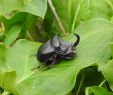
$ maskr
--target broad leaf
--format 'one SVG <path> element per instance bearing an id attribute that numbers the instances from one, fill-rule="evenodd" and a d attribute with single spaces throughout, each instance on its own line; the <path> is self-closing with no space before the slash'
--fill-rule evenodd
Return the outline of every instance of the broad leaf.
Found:
<path id="1" fill-rule="evenodd" d="M 32 66 L 29 67 L 27 64 L 27 63 L 23 65 L 24 64 L 20 64 L 21 70 L 17 68 L 20 68 L 15 64 L 16 60 L 16 55 L 15 58 L 15 63 L 13 58 L 12 60 L 15 65 L 13 65 L 17 71 L 20 79 L 18 81 L 17 88 L 18 88 L 21 95 L 27 95 L 28 93 L 31 95 L 37 94 L 42 95 L 62 95 L 66 94 L 70 91 L 71 91 L 75 84 L 77 75 L 80 70 L 84 68 L 92 65 L 95 63 L 102 64 L 106 63 L 109 59 L 111 55 L 109 48 L 109 44 L 112 40 L 113 29 L 112 24 L 107 21 L 103 19 L 92 19 L 79 26 L 75 31 L 76 34 L 77 32 L 80 36 L 81 37 L 81 41 L 78 47 L 77 48 L 77 54 L 75 59 L 74 60 L 66 61 L 62 61 L 61 63 L 54 65 L 51 69 L 43 71 L 39 70 L 36 70 L 38 71 L 32 73 L 28 73 L 29 71 L 29 70 Z M 71 41 L 75 41 L 75 39 L 73 35 L 66 37 Z M 24 45 L 23 41 L 21 41 L 16 44 L 20 44 L 20 43 Z M 21 60 L 19 60 L 18 64 L 21 63 L 22 63 Z M 19 59 L 21 59 L 22 56 L 21 55 Z M 22 74 L 22 71 L 26 72 Z M 17 51 L 16 48 L 15 49 L 15 51 Z M 11 60 L 11 56 L 10 59 L 8 60 Z M 34 45 L 30 46 L 33 47 L 33 46 Z M 17 54 L 16 54 L 17 56 L 19 55 Z M 13 50 L 14 52 L 14 49 L 12 49 Z M 33 64 L 32 61 L 31 63 Z M 26 62 L 28 62 L 27 60 Z M 26 68 L 30 68 L 28 69 Z M 28 72 L 26 71 L 28 70 Z"/>
<path id="2" fill-rule="evenodd" d="M 40 62 L 37 62 L 36 56 L 37 50 L 40 45 L 39 43 L 29 42 L 31 41 L 23 40 L 17 41 L 15 45 L 12 47 L 8 49 L 4 50 L 5 54 L 3 57 L 1 52 L 0 55 L 1 59 L 1 64 L 4 64 L 4 62 L 7 64 L 5 66 L 9 66 L 12 69 L 16 70 L 17 75 L 17 79 L 15 84 L 15 88 L 18 92 L 21 95 L 64 95 L 70 92 L 74 86 L 76 82 L 76 78 L 79 71 L 84 68 L 92 65 L 96 63 L 100 64 L 99 65 L 103 64 L 107 62 L 111 56 L 109 45 L 109 44 L 112 40 L 113 28 L 111 23 L 103 19 L 93 19 L 84 23 L 78 27 L 75 31 L 75 33 L 79 34 L 81 38 L 80 44 L 78 45 L 77 50 L 76 58 L 73 60 L 69 60 L 65 61 L 65 60 L 55 65 L 51 68 L 47 70 L 43 71 L 44 70 L 36 70 L 32 71 L 32 67 L 33 68 Z M 71 35 L 66 37 L 69 41 L 75 41 L 75 39 L 74 35 Z M 5 87 L 8 83 L 8 81 L 7 81 L 3 79 L 4 83 L 3 84 Z M 3 62 L 2 59 L 7 59 L 6 63 L 4 60 Z M 12 93 L 15 93 L 11 89 Z M 4 65 L 3 67 L 1 68 L 4 68 Z M 0 74 L 1 76 L 2 74 L 2 73 Z"/>

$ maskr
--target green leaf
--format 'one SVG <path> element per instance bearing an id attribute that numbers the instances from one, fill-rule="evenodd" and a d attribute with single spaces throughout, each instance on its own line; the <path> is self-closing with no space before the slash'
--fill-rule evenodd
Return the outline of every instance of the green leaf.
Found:
<path id="1" fill-rule="evenodd" d="M 112 90 L 113 90 L 113 70 L 112 72 L 113 64 L 113 60 L 109 60 L 105 65 L 99 67 L 99 71 L 100 69 L 101 71 L 108 82 Z"/>
<path id="2" fill-rule="evenodd" d="M 12 17 L 9 19 L 6 18 L 2 16 L 0 19 L 0 20 L 3 24 L 6 32 L 7 31 L 11 29 L 10 28 L 16 24 L 17 25 L 23 25 L 23 23 L 26 19 L 27 18 L 27 14 L 25 13 L 18 13 L 16 14 Z"/>
<path id="3" fill-rule="evenodd" d="M 113 28 L 111 23 L 103 19 L 92 19 L 80 25 L 75 31 L 75 33 L 79 34 L 81 39 L 80 43 L 77 48 L 77 52 L 76 57 L 74 60 L 67 60 L 62 61 L 57 64 L 56 64 L 51 68 L 47 70 L 43 71 L 44 70 L 36 70 L 32 71 L 32 67 L 33 68 L 40 63 L 38 62 L 37 61 L 36 56 L 32 56 L 35 55 L 36 55 L 38 47 L 40 46 L 40 43 L 31 42 L 26 40 L 21 40 L 17 41 L 15 45 L 10 48 L 4 50 L 4 55 L 3 57 L 1 52 L 0 55 L 0 61 L 3 63 L 0 63 L 0 67 L 3 68 L 4 66 L 4 62 L 5 62 L 6 66 L 10 67 L 10 68 L 15 70 L 17 75 L 17 79 L 15 84 L 15 88 L 14 92 L 11 89 L 12 93 L 14 93 L 18 91 L 19 93 L 19 95 L 28 95 L 64 95 L 70 92 L 73 88 L 76 82 L 76 78 L 80 70 L 86 67 L 94 65 L 96 63 L 98 63 L 100 65 L 104 64 L 108 61 L 111 56 L 111 53 L 109 49 L 109 44 L 112 40 Z M 74 35 L 70 35 L 65 38 L 69 41 L 75 41 Z M 8 81 L 7 81 L 3 79 L 5 84 L 4 85 L 8 84 Z M 6 62 L 3 60 L 1 59 L 7 59 L 7 61 Z M 4 73 L 1 73 L 0 75 L 4 75 Z M 1 46 L 0 46 L 1 48 L 3 47 Z"/>
<path id="4" fill-rule="evenodd" d="M 111 48 L 112 58 L 113 56 L 113 42 L 110 43 Z"/>
<path id="5" fill-rule="evenodd" d="M 113 14 L 112 12 L 113 10 L 112 5 L 113 5 L 112 1 L 108 0 L 66 0 L 65 2 L 60 0 L 52 0 L 53 3 L 58 15 L 59 16 L 62 23 L 66 31 L 66 32 L 71 33 L 69 32 L 73 33 L 74 32 L 73 29 L 78 25 L 89 19 L 94 18 L 104 18 L 109 19 L 111 18 Z M 52 22 L 51 32 L 58 32 L 58 30 L 59 32 L 58 27 L 56 27 L 56 23 L 55 22 L 56 21 Z M 49 22 L 52 19 L 54 18 L 49 18 Z M 60 1 L 60 5 L 59 3 Z"/>
<path id="6" fill-rule="evenodd" d="M 113 93 L 112 92 L 108 92 L 107 89 L 101 87 L 95 86 L 91 86 L 93 87 L 87 87 L 85 93 L 85 95 L 113 95 Z"/>
<path id="7" fill-rule="evenodd" d="M 101 84 L 99 83 L 103 83 L 101 82 L 105 79 L 104 78 L 101 72 L 99 72 L 97 66 L 90 66 L 92 67 L 88 67 L 86 68 L 81 70 L 77 76 L 76 84 L 75 85 L 74 89 L 76 94 L 74 95 L 82 95 L 83 92 L 85 92 L 85 88 L 88 87 L 93 86 L 91 85 L 96 86 Z"/>
<path id="8" fill-rule="evenodd" d="M 24 4 L 22 0 L 21 1 L 19 0 L 13 0 L 9 1 L 5 0 L 0 0 L 0 17 L 1 15 L 7 17 L 5 18 L 9 18 L 13 16 L 16 12 L 16 11 L 20 9 L 23 5 Z"/>
<path id="9" fill-rule="evenodd" d="M 33 72 L 32 68 L 33 69 L 37 63 L 36 58 L 36 52 L 34 52 L 35 49 L 35 51 L 37 50 L 37 46 L 41 45 L 39 44 L 28 41 L 25 40 L 19 41 L 15 46 L 11 48 L 6 48 L 2 43 L 0 46 L 0 86 L 3 90 L 8 91 L 9 91 L 15 95 L 18 95 L 18 92 L 15 86 L 17 85 L 17 82 L 29 76 L 29 74 L 33 73 Z M 22 53 L 26 55 L 23 56 Z M 17 73 L 18 77 L 16 75 Z M 21 67 L 21 71 L 20 69 Z M 16 69 L 16 73 L 15 71 Z"/>
<path id="10" fill-rule="evenodd" d="M 14 94 L 18 95 L 18 93 L 16 89 L 15 88 L 16 73 L 10 66 L 11 65 L 7 64 L 7 48 L 2 44 L 0 44 L 0 86 L 2 89 L 7 91 L 7 90 L 14 93 Z"/>
<path id="11" fill-rule="evenodd" d="M 31 14 L 44 18 L 47 8 L 47 0 L 32 0 L 26 4 L 20 11 L 23 12 L 31 13 Z"/>
<path id="12" fill-rule="evenodd" d="M 13 26 L 7 33 L 5 36 L 4 40 L 4 44 L 7 45 L 11 45 L 16 39 L 21 31 L 21 26 Z"/>
<path id="13" fill-rule="evenodd" d="M 52 0 L 53 3 L 57 13 L 58 13 L 58 17 L 59 16 L 64 27 L 67 32 L 70 32 L 71 30 L 72 24 L 74 17 L 74 16 L 76 12 L 77 6 L 78 8 L 79 1 L 77 0 L 66 0 L 65 2 L 60 0 Z M 54 27 L 55 27 L 54 23 L 53 26 Z M 59 3 L 60 1 L 60 5 Z"/>
<path id="14" fill-rule="evenodd" d="M 17 56 L 21 54 L 15 54 L 13 49 L 12 48 L 11 54 L 13 50 L 14 55 L 11 55 L 10 56 L 9 60 L 12 60 L 12 63 L 14 63 L 12 66 L 17 70 L 18 75 L 20 78 L 17 85 L 17 89 L 19 89 L 20 94 L 23 95 L 27 95 L 28 93 L 31 95 L 39 94 L 40 95 L 64 95 L 71 91 L 75 84 L 77 75 L 80 70 L 86 67 L 93 65 L 94 63 L 103 64 L 107 62 L 111 56 L 111 54 L 109 48 L 109 44 L 112 40 L 113 29 L 112 24 L 107 21 L 103 19 L 92 19 L 79 26 L 75 31 L 75 33 L 77 33 L 80 35 L 81 39 L 81 41 L 78 47 L 77 48 L 77 54 L 75 59 L 73 60 L 63 61 L 58 64 L 54 65 L 51 69 L 43 71 L 39 70 L 36 71 L 28 74 L 29 70 L 32 66 L 29 67 L 27 63 L 28 61 L 22 62 L 21 59 L 23 60 L 29 60 L 25 58 L 22 59 L 23 56 L 16 57 Z M 71 35 L 67 37 L 68 40 L 73 41 L 75 40 L 73 35 Z M 24 45 L 29 42 L 24 43 L 23 41 L 19 41 L 17 44 L 19 45 L 20 43 Z M 15 52 L 19 51 L 18 52 L 22 50 L 23 49 L 18 50 L 15 49 Z M 18 62 L 16 60 L 15 62 L 13 61 L 17 59 L 16 58 L 20 59 Z M 30 45 L 28 49 L 31 47 L 36 47 L 32 45 Z M 15 56 L 15 58 L 12 59 L 11 56 Z M 18 68 L 21 67 L 21 70 Z M 14 48 L 16 46 L 12 47 Z M 23 52 L 24 54 L 26 53 L 24 52 Z M 15 63 L 16 62 L 17 64 L 15 64 Z"/>
<path id="15" fill-rule="evenodd" d="M 113 74 L 112 70 L 113 66 L 113 60 L 109 60 L 109 61 L 105 63 L 107 64 L 100 66 L 99 67 L 100 72 L 101 71 L 108 82 L 112 90 L 113 90 Z M 113 56 L 113 42 L 110 44 L 111 46 L 112 58 Z"/>
<path id="16" fill-rule="evenodd" d="M 112 17 L 113 13 L 112 12 L 113 10 L 112 6 L 113 4 L 112 0 L 94 0 L 96 1 L 91 1 L 89 2 L 90 6 L 89 4 L 90 18 L 94 17 L 92 18 L 99 17 L 109 19 Z M 87 1 L 88 1 L 89 0 L 87 0 Z M 103 11 L 103 9 L 104 9 L 104 10 Z"/>
<path id="17" fill-rule="evenodd" d="M 13 0 L 9 1 L 5 0 L 0 0 L 0 7 L 1 5 L 0 10 L 0 16 L 3 16 L 9 19 L 13 16 L 20 12 L 25 12 L 38 16 L 42 18 L 44 18 L 47 8 L 47 0 L 26 0 L 24 3 L 24 0 Z"/>

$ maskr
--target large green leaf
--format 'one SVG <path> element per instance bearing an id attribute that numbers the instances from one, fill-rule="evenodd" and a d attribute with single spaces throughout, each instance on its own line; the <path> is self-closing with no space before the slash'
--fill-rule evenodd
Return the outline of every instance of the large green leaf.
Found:
<path id="1" fill-rule="evenodd" d="M 101 87 L 95 86 L 91 86 L 93 87 L 87 87 L 86 90 L 86 94 L 84 95 L 113 95 L 113 93 L 107 91 L 107 89 Z"/>
<path id="2" fill-rule="evenodd" d="M 36 56 L 37 50 L 40 45 L 39 43 L 29 42 L 31 41 L 23 40 L 17 41 L 15 45 L 14 46 L 10 48 L 5 50 L 4 52 L 6 52 L 5 56 L 2 58 L 2 53 L 0 53 L 1 54 L 0 56 L 2 60 L 3 58 L 7 59 L 6 64 L 13 69 L 16 70 L 17 75 L 17 79 L 15 85 L 17 87 L 15 87 L 18 91 L 20 95 L 64 95 L 71 91 L 75 84 L 77 75 L 80 70 L 84 68 L 92 65 L 96 63 L 100 64 L 99 65 L 103 64 L 107 62 L 111 56 L 109 45 L 109 44 L 112 40 L 113 28 L 111 23 L 103 19 L 93 19 L 84 23 L 78 27 L 75 31 L 75 33 L 77 33 L 80 35 L 81 39 L 80 43 L 77 48 L 77 54 L 75 59 L 73 60 L 69 60 L 60 62 L 60 63 L 55 65 L 51 68 L 47 70 L 43 71 L 44 70 L 36 70 L 32 71 L 32 67 L 33 68 L 40 62 L 37 62 L 36 57 Z M 75 41 L 75 39 L 73 35 L 71 35 L 65 38 L 69 40 L 70 41 Z M 5 84 L 4 83 L 5 87 L 8 82 L 3 79 Z M 3 62 L 1 61 L 2 63 L 0 64 L 4 64 L 4 60 Z M 11 89 L 12 93 L 14 93 Z M 2 69 L 4 67 L 3 65 Z"/>
<path id="3" fill-rule="evenodd" d="M 111 55 L 109 48 L 109 44 L 111 40 L 112 42 L 112 36 L 113 32 L 112 24 L 107 21 L 103 19 L 92 19 L 79 26 L 75 31 L 75 32 L 79 34 L 81 38 L 81 41 L 78 47 L 77 48 L 77 54 L 75 59 L 74 60 L 66 61 L 62 61 L 61 63 L 57 64 L 52 68 L 44 71 L 38 70 L 36 72 L 29 74 L 25 68 L 30 67 L 27 65 L 23 66 L 23 63 L 22 66 L 18 65 L 21 67 L 21 70 L 16 67 L 18 67 L 16 64 L 11 66 L 15 66 L 16 68 L 14 69 L 18 69 L 19 76 L 22 76 L 22 71 L 26 72 L 23 77 L 23 79 L 21 79 L 18 81 L 17 88 L 18 88 L 21 95 L 27 95 L 28 93 L 31 95 L 37 94 L 42 95 L 62 95 L 66 94 L 70 91 L 71 91 L 75 84 L 77 75 L 80 70 L 84 68 L 92 65 L 95 63 L 102 64 L 106 63 L 109 59 Z M 74 41 L 74 36 L 72 35 L 66 38 L 69 39 L 71 40 L 69 41 Z M 19 43 L 23 43 L 22 41 Z M 18 64 L 21 63 L 20 61 Z M 13 50 L 14 52 L 14 49 Z M 11 61 L 11 58 L 10 59 Z"/>

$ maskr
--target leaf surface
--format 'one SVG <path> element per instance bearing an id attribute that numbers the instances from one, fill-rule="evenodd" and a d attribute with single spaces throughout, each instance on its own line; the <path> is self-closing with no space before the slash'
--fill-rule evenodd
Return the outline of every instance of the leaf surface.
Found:
<path id="1" fill-rule="evenodd" d="M 2 45 L 0 47 L 2 52 L 0 52 L 0 64 L 1 70 L 4 70 L 4 67 L 8 69 L 4 71 L 6 72 L 0 73 L 0 76 L 3 76 L 0 83 L 1 83 L 2 88 L 4 86 L 5 88 L 3 89 L 8 90 L 13 92 L 11 93 L 15 93 L 18 91 L 19 94 L 22 95 L 32 95 L 64 95 L 70 92 L 73 88 L 76 82 L 76 78 L 79 71 L 84 68 L 92 65 L 97 64 L 100 66 L 104 64 L 108 61 L 111 56 L 111 52 L 109 47 L 109 43 L 113 40 L 112 36 L 113 32 L 113 28 L 111 23 L 108 21 L 104 19 L 92 19 L 82 24 L 76 29 L 75 28 L 75 33 L 79 34 L 81 39 L 81 40 L 77 48 L 77 52 L 76 57 L 74 60 L 66 60 L 62 61 L 57 64 L 56 64 L 51 68 L 47 70 L 39 70 L 39 69 L 32 71 L 32 70 L 35 66 L 39 64 L 39 62 L 37 62 L 36 55 L 38 48 L 41 44 L 36 42 L 32 42 L 27 40 L 20 40 L 15 43 L 13 47 L 7 48 Z M 17 77 L 16 81 L 11 84 L 14 89 L 14 86 L 16 90 L 13 90 L 9 87 L 6 85 L 10 82 L 6 79 L 8 78 L 4 79 L 4 75 L 10 71 L 11 73 L 12 69 L 14 73 L 16 70 L 16 75 L 11 74 L 10 72 L 9 77 L 13 79 L 11 80 L 14 81 L 16 76 L 18 76 Z M 73 42 L 76 40 L 74 36 L 75 35 L 70 35 L 63 39 Z"/>
<path id="2" fill-rule="evenodd" d="M 35 72 L 29 73 L 28 72 L 31 67 L 28 66 L 29 64 L 24 64 L 21 62 L 22 56 L 18 57 L 14 56 L 16 57 L 14 58 L 19 58 L 20 60 L 21 61 L 17 63 L 20 65 L 17 66 L 15 66 L 16 60 L 16 59 L 15 60 L 14 65 L 16 70 L 18 69 L 19 78 L 17 86 L 21 95 L 27 95 L 28 93 L 31 95 L 37 94 L 42 95 L 62 95 L 66 94 L 70 91 L 71 91 L 75 84 L 77 75 L 80 70 L 84 68 L 95 64 L 96 63 L 99 65 L 105 64 L 109 59 L 111 56 L 110 47 L 109 49 L 109 44 L 112 40 L 113 28 L 111 23 L 106 20 L 102 19 L 93 19 L 84 23 L 78 27 L 75 31 L 75 33 L 79 34 L 81 38 L 80 44 L 78 45 L 77 50 L 76 58 L 73 60 L 71 60 L 63 61 L 58 64 L 54 65 L 51 69 L 43 71 L 44 70 L 36 70 Z M 75 39 L 73 35 L 71 35 L 67 37 L 65 38 L 70 40 L 68 41 L 75 41 Z M 19 45 L 21 42 L 21 45 L 23 45 L 30 42 L 28 42 L 22 43 L 25 41 L 20 41 L 16 43 Z M 25 58 L 23 58 L 23 62 L 25 63 L 24 60 Z M 36 47 L 32 45 L 33 46 L 29 45 L 32 47 Z M 19 66 L 21 67 L 21 69 L 20 71 Z M 24 70 L 25 73 L 21 72 Z M 15 52 L 16 50 L 18 48 L 15 48 Z M 16 54 L 17 56 L 20 54 Z M 9 58 L 10 60 L 12 59 L 10 58 Z M 34 62 L 32 63 L 31 61 L 32 65 Z M 28 49 L 29 50 L 30 46 Z M 14 52 L 14 49 L 12 49 L 13 50 Z M 29 68 L 29 69 L 25 69 L 28 68 Z M 22 50 L 21 48 L 20 50 Z M 25 55 L 23 56 L 25 57 Z M 14 60 L 13 58 L 12 60 Z M 27 60 L 26 62 L 28 62 Z M 24 73 L 24 77 L 23 75 Z"/>

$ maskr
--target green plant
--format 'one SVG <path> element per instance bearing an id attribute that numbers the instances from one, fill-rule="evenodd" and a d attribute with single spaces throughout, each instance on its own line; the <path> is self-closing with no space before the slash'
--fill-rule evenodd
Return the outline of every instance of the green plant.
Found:
<path id="1" fill-rule="evenodd" d="M 112 57 L 113 55 L 113 20 L 112 22 L 113 16 L 113 0 L 53 0 L 37 0 L 0 0 L 0 95 L 113 95 L 113 73 L 112 75 L 113 61 Z M 35 69 L 34 71 L 33 68 L 37 65 L 39 65 L 39 63 L 34 55 L 36 55 L 38 49 L 42 43 L 46 41 L 54 35 L 60 34 L 62 38 L 66 40 L 71 42 L 75 41 L 73 33 L 79 34 L 81 39 L 79 44 L 77 48 L 77 54 L 75 59 L 66 61 L 64 60 L 55 65 L 51 68 L 47 70 Z"/>

